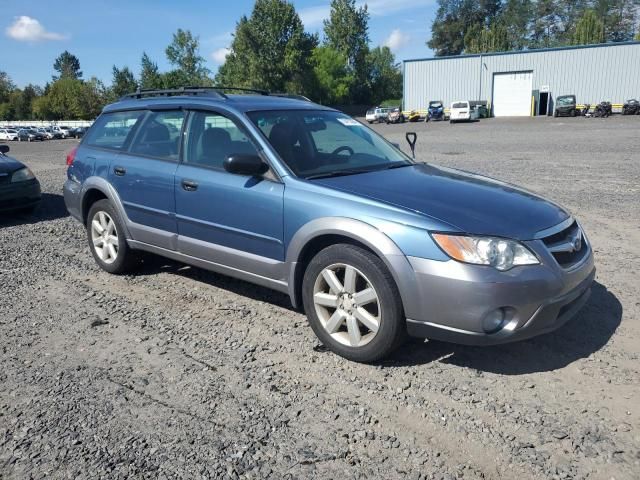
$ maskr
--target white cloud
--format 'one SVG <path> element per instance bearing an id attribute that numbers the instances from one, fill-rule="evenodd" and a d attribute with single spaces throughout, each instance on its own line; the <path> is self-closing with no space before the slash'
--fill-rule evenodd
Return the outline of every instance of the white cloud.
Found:
<path id="1" fill-rule="evenodd" d="M 34 42 L 52 40 L 64 40 L 67 36 L 57 33 L 47 31 L 41 23 L 37 19 L 26 16 L 20 16 L 15 18 L 15 22 L 6 28 L 6 35 L 11 38 L 18 41 Z"/>
<path id="2" fill-rule="evenodd" d="M 410 42 L 410 36 L 404 33 L 399 29 L 394 29 L 384 42 L 384 45 L 388 47 L 393 51 L 397 50 Z"/>
<path id="3" fill-rule="evenodd" d="M 217 49 L 211 53 L 211 59 L 218 64 L 223 64 L 225 61 L 227 56 L 230 52 L 230 48 L 223 47 Z"/>
<path id="4" fill-rule="evenodd" d="M 312 29 L 321 26 L 323 20 L 329 17 L 330 11 L 330 6 L 317 6 L 313 7 L 305 8 L 299 11 L 299 15 L 303 24 L 306 29 Z"/>

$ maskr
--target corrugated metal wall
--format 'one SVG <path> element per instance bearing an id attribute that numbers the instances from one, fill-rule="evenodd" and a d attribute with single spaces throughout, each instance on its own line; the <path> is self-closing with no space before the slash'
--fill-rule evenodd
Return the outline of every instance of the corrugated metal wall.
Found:
<path id="1" fill-rule="evenodd" d="M 613 103 L 622 103 L 629 98 L 640 98 L 640 41 L 582 48 L 553 49 L 503 54 L 492 54 L 420 60 L 408 60 L 404 62 L 404 110 L 425 109 L 430 100 L 442 100 L 448 107 L 454 100 L 486 100 L 491 102 L 494 73 L 521 71 L 533 71 L 533 90 L 545 85 L 550 86 L 551 98 L 565 94 L 576 94 L 578 103 L 596 104 L 604 99 Z"/>

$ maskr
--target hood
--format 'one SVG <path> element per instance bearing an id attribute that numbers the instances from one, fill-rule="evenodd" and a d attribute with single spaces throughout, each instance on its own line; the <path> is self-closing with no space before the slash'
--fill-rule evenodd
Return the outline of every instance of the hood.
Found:
<path id="1" fill-rule="evenodd" d="M 361 196 L 416 212 L 447 223 L 467 233 L 501 236 L 523 240 L 532 239 L 536 232 L 558 224 L 568 218 L 569 214 L 559 206 L 534 194 L 509 184 L 485 177 L 453 169 L 424 164 L 418 164 L 413 166 L 331 178 L 311 180 L 323 186 Z"/>
<path id="2" fill-rule="evenodd" d="M 24 167 L 24 165 L 20 162 L 11 157 L 0 154 L 0 174 L 7 173 L 11 173 Z"/>

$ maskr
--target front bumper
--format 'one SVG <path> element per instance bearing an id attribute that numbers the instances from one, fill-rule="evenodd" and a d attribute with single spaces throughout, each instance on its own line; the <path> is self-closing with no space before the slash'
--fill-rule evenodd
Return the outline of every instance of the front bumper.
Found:
<path id="1" fill-rule="evenodd" d="M 418 296 L 406 310 L 408 333 L 413 336 L 470 345 L 493 345 L 521 340 L 552 331 L 563 325 L 579 311 L 589 298 L 591 285 L 595 277 L 595 268 L 591 249 L 580 263 L 567 270 L 561 268 L 549 254 L 545 255 L 539 245 L 528 245 L 541 253 L 541 265 L 517 267 L 503 273 L 489 267 L 465 264 L 453 260 L 445 262 L 409 257 L 409 261 L 414 270 Z M 482 321 L 489 313 L 500 308 L 507 312 L 504 326 L 495 333 L 487 333 L 483 330 Z"/>
<path id="2" fill-rule="evenodd" d="M 31 180 L 25 182 L 11 183 L 0 185 L 0 212 L 18 210 L 28 208 L 38 204 L 41 199 L 41 189 L 38 180 Z"/>

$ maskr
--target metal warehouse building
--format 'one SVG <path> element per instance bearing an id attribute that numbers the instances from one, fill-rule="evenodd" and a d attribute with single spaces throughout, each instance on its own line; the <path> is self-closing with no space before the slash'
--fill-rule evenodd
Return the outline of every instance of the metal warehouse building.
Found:
<path id="1" fill-rule="evenodd" d="M 593 105 L 605 100 L 618 105 L 631 98 L 640 98 L 640 42 L 621 43 L 483 54 L 408 60 L 404 61 L 404 110 L 426 110 L 429 100 L 442 100 L 447 108 L 455 100 L 486 101 L 494 116 L 516 116 L 547 115 L 553 112 L 554 98 L 561 95 L 576 94 L 578 104 L 589 103 Z"/>

